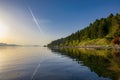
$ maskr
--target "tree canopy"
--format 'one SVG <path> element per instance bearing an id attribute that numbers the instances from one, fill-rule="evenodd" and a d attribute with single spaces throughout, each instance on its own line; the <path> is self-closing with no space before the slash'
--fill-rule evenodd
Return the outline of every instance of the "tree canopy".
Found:
<path id="1" fill-rule="evenodd" d="M 49 44 L 47 45 L 50 46 L 74 46 L 79 45 L 80 42 L 86 40 L 100 39 L 105 38 L 110 39 L 114 38 L 115 33 L 116 34 L 120 36 L 120 14 L 116 14 L 116 15 L 111 14 L 106 18 L 96 19 L 95 22 L 91 23 L 90 24 L 90 25 L 81 30 L 76 31 L 78 32 L 73 33 L 70 35 L 64 38 L 63 38 L 53 41 Z"/>

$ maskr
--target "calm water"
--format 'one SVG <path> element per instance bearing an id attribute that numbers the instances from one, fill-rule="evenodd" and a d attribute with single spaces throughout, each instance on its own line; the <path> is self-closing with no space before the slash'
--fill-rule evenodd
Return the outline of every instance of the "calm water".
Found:
<path id="1" fill-rule="evenodd" d="M 119 50 L 97 50 L 79 49 L 67 49 L 51 50 L 47 48 L 39 47 L 0 47 L 0 80 L 120 80 L 120 54 Z"/>

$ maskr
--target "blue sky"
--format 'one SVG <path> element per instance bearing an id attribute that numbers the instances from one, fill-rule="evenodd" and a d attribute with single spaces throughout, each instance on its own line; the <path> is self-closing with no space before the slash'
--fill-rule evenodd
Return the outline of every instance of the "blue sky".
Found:
<path id="1" fill-rule="evenodd" d="M 0 0 L 0 23 L 1 23 L 7 26 L 9 32 L 7 36 L 1 39 L 2 42 L 12 43 L 23 44 L 39 44 L 41 45 L 46 44 L 53 40 L 70 35 L 72 33 L 77 31 L 78 30 L 82 29 L 87 26 L 91 23 L 95 21 L 97 19 L 99 19 L 103 17 L 107 17 L 110 13 L 117 14 L 115 13 L 120 13 L 120 4 L 119 6 L 120 0 Z"/>

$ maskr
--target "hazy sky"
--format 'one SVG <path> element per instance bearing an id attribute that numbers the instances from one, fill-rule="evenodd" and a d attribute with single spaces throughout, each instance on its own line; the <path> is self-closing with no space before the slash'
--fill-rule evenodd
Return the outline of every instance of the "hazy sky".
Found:
<path id="1" fill-rule="evenodd" d="M 96 21 L 94 20 L 99 19 L 102 17 L 107 17 L 110 13 L 117 14 L 115 13 L 120 13 L 120 0 L 0 0 L 0 42 L 12 43 L 21 44 L 39 44 L 41 45 L 46 44 L 53 40 L 66 36 L 89 25 L 90 23 Z"/>

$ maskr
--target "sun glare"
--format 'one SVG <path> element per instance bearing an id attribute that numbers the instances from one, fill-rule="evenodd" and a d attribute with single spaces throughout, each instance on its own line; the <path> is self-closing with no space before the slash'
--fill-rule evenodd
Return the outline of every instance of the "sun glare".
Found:
<path id="1" fill-rule="evenodd" d="M 7 33 L 6 34 L 7 31 L 6 26 L 0 23 L 0 38 L 1 38 L 5 37 Z"/>

